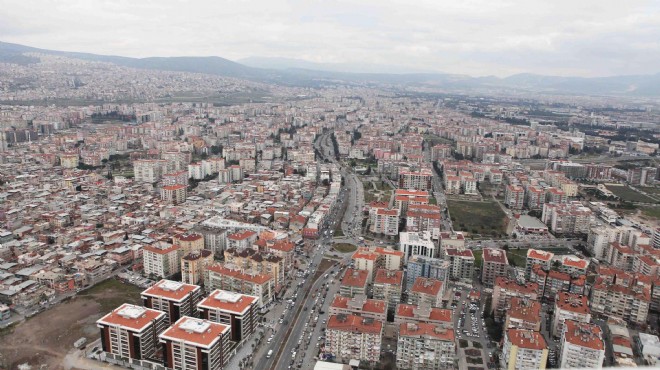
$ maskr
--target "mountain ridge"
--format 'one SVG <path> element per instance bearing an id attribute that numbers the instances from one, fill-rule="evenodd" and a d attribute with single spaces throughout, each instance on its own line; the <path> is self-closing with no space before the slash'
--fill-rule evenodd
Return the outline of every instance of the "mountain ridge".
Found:
<path id="1" fill-rule="evenodd" d="M 134 68 L 202 73 L 288 85 L 316 86 L 339 81 L 350 83 L 377 83 L 410 86 L 430 86 L 456 90 L 503 89 L 565 94 L 631 96 L 660 96 L 660 74 L 598 77 L 565 77 L 526 73 L 520 73 L 502 78 L 494 76 L 473 77 L 468 75 L 433 72 L 414 72 L 398 73 L 376 72 L 353 72 L 340 70 L 350 66 L 349 64 L 316 63 L 287 58 L 269 58 L 277 61 L 278 65 L 255 67 L 255 59 L 268 60 L 267 58 L 252 57 L 252 66 L 216 56 L 151 57 L 141 58 L 42 49 L 28 46 L 0 41 L 0 63 L 28 64 L 37 62 L 36 58 L 23 55 L 27 53 L 38 53 L 62 56 L 92 61 L 106 62 Z M 405 68 L 393 66 L 379 66 L 383 68 Z M 322 70 L 324 66 L 331 69 L 334 65 L 336 70 Z"/>

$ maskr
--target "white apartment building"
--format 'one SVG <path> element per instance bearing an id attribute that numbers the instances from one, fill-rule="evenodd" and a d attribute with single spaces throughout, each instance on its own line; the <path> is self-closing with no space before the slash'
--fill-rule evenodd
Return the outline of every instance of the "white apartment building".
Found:
<path id="1" fill-rule="evenodd" d="M 403 323 L 399 325 L 399 334 L 397 344 L 396 364 L 398 369 L 451 369 L 455 368 L 456 350 L 454 330 L 439 324 L 424 323 L 420 322 L 418 323 Z"/>
<path id="2" fill-rule="evenodd" d="M 548 347 L 542 335 L 538 332 L 530 330 L 516 329 L 510 329 L 505 331 L 500 361 L 502 369 L 518 370 L 545 369 L 548 355 Z"/>
<path id="3" fill-rule="evenodd" d="M 335 355 L 337 359 L 343 362 L 347 362 L 353 359 L 364 361 L 374 364 L 379 361 L 383 328 L 383 323 L 374 319 L 351 315 L 340 315 L 329 316 L 326 332 L 326 351 Z"/>
<path id="4" fill-rule="evenodd" d="M 590 323 L 591 317 L 587 296 L 563 292 L 559 292 L 555 300 L 553 321 L 552 322 L 552 336 L 559 337 L 562 335 L 565 321 L 570 320 L 583 323 Z"/>
<path id="5" fill-rule="evenodd" d="M 179 246 L 162 243 L 158 243 L 156 244 L 143 247 L 143 266 L 145 275 L 149 276 L 153 274 L 154 275 L 161 278 L 167 278 L 180 271 L 180 262 L 182 255 L 182 251 Z"/>
<path id="6" fill-rule="evenodd" d="M 406 263 L 411 256 L 421 256 L 430 258 L 434 258 L 438 256 L 436 243 L 432 240 L 431 231 L 424 231 L 422 232 L 403 232 L 399 233 L 399 240 L 400 249 L 404 254 L 404 263 Z"/>
<path id="7" fill-rule="evenodd" d="M 574 368 L 581 368 L 598 369 L 602 368 L 605 355 L 605 346 L 602 333 L 600 327 L 594 324 L 580 323 L 570 320 L 566 320 L 564 326 L 560 343 L 561 344 L 560 355 L 560 363 L 559 367 L 563 369 Z"/>

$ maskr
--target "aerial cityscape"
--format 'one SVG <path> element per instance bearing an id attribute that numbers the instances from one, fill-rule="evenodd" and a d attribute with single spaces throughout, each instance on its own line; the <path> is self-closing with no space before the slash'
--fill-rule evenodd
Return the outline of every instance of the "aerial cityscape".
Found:
<path id="1" fill-rule="evenodd" d="M 316 58 L 298 50 L 308 39 L 284 40 L 276 21 L 262 25 L 282 47 L 282 54 L 239 35 L 225 58 L 211 46 L 194 50 L 199 40 L 169 54 L 152 29 L 154 20 L 145 20 L 144 46 L 118 29 L 118 39 L 88 47 L 87 20 L 61 26 L 62 37 L 51 36 L 67 8 L 37 13 L 45 19 L 43 29 L 26 21 L 24 5 L 7 6 L 7 28 L 17 27 L 0 42 L 0 369 L 260 369 L 350 370 L 357 369 L 471 370 L 630 367 L 660 367 L 660 73 L 631 51 L 625 68 L 611 58 L 588 73 L 578 63 L 546 67 L 531 51 L 526 69 L 503 60 L 489 71 L 483 55 L 462 66 L 424 56 L 410 63 L 374 46 L 374 58 L 351 54 L 355 39 L 333 53 L 319 41 Z M 326 4 L 313 9 L 348 28 L 372 30 L 379 23 L 355 9 L 343 13 Z M 452 19 L 474 11 L 471 3 L 446 9 Z M 660 62 L 658 24 L 648 60 Z M 139 19 L 151 8 L 124 4 Z M 236 20 L 227 20 L 239 28 L 246 10 L 237 4 Z M 183 11 L 164 0 L 162 13 Z M 641 8 L 625 9 L 620 14 L 635 18 Z M 312 17 L 323 31 L 331 20 Z M 506 11 L 483 6 L 492 17 Z M 76 16 L 97 10 L 73 7 Z M 305 11 L 298 9 L 301 25 L 309 22 Z M 114 18 L 99 15 L 99 28 Z M 113 8 L 112 2 L 99 2 L 98 9 Z M 589 35 L 596 51 L 598 32 Z M 557 14 L 538 5 L 540 14 Z M 418 12 L 435 8 L 425 3 Z"/>

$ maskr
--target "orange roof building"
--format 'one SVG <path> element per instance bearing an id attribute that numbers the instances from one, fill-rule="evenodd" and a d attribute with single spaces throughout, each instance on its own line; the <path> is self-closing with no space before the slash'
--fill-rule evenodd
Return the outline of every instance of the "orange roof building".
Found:
<path id="1" fill-rule="evenodd" d="M 197 305 L 197 309 L 200 313 L 200 317 L 215 322 L 230 326 L 231 330 L 230 339 L 237 342 L 249 337 L 256 329 L 258 322 L 258 317 L 259 297 L 222 290 L 214 290 L 211 294 Z"/>
<path id="2" fill-rule="evenodd" d="M 230 326 L 206 320 L 189 317 L 182 317 L 175 324 L 160 335 L 160 342 L 164 344 L 166 353 L 165 357 L 168 368 L 176 369 L 181 368 L 203 368 L 203 364 L 207 365 L 209 369 L 219 369 L 224 367 L 228 361 L 229 357 L 228 348 Z M 180 362 L 185 360 L 185 366 Z"/>
<path id="3" fill-rule="evenodd" d="M 145 307 L 165 312 L 167 324 L 170 325 L 178 320 L 182 316 L 196 316 L 196 304 L 202 299 L 202 290 L 200 286 L 169 280 L 163 279 L 141 293 L 142 300 Z"/>
<path id="4" fill-rule="evenodd" d="M 101 342 L 103 351 L 113 354 L 126 359 L 135 359 L 139 360 L 149 358 L 154 355 L 157 344 L 155 338 L 167 328 L 166 317 L 164 312 L 130 304 L 125 304 L 107 314 L 96 322 L 97 326 L 101 329 Z"/>

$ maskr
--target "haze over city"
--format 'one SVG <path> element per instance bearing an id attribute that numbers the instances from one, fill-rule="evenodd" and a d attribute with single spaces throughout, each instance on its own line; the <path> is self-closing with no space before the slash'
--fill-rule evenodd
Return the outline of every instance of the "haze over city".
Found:
<path id="1" fill-rule="evenodd" d="M 232 1 L 0 1 L 0 369 L 266 370 L 521 370 L 660 367 L 660 8 L 655 1 Z"/>
<path id="2" fill-rule="evenodd" d="M 582 0 L 534 1 L 515 0 L 503 1 L 359 1 L 195 1 L 59 1 L 55 4 L 29 0 L 25 1 L 1 1 L 0 32 L 4 41 L 51 49 L 136 57 L 171 56 L 218 56 L 234 60 L 250 57 L 277 57 L 340 65 L 334 67 L 348 71 L 403 72 L 443 72 L 479 76 L 496 75 L 501 77 L 519 73 L 585 77 L 658 73 L 660 62 L 660 34 L 659 3 L 655 1 Z"/>

